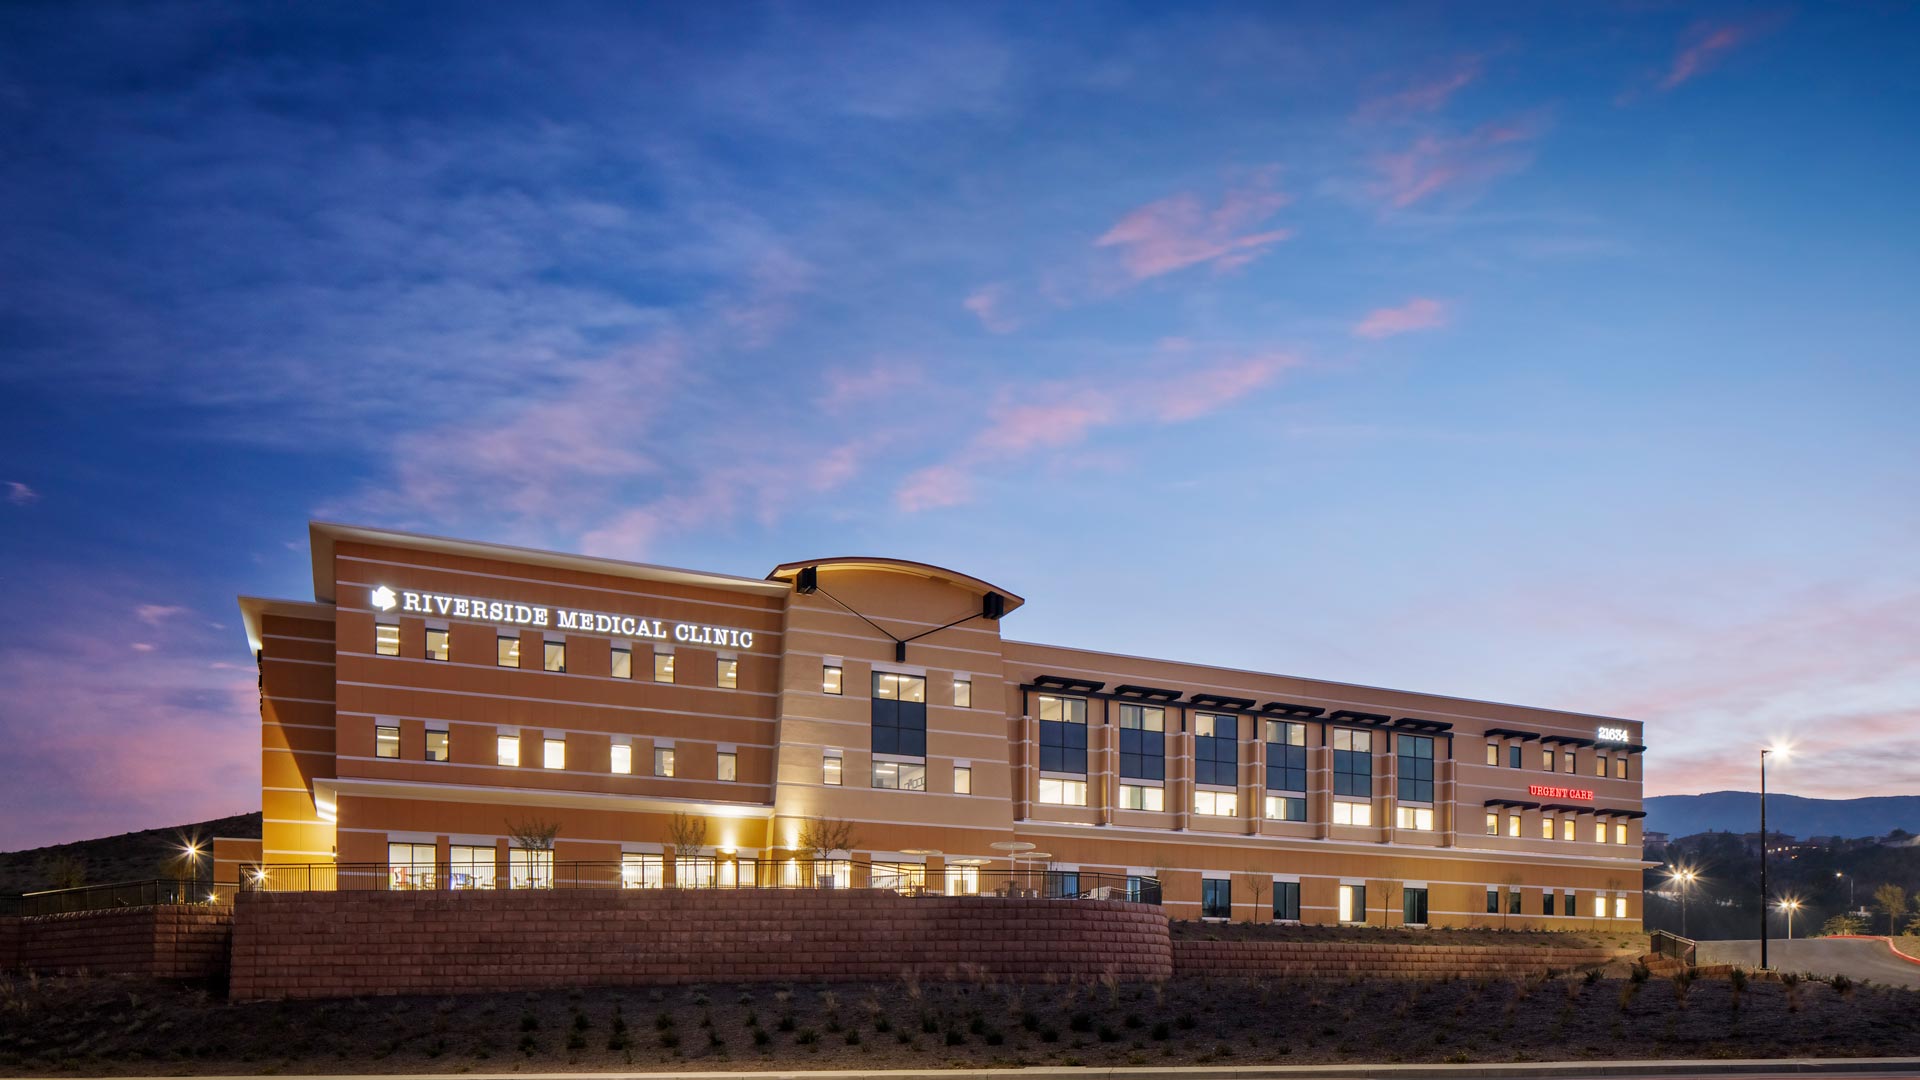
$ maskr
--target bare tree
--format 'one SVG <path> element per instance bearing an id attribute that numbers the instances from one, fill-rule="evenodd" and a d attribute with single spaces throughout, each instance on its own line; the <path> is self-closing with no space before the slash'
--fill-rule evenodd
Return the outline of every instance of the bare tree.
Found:
<path id="1" fill-rule="evenodd" d="M 1272 879 L 1268 874 L 1250 868 L 1243 874 L 1254 901 L 1254 915 L 1249 921 L 1262 921 L 1262 912 L 1267 911 L 1270 918 L 1270 910 L 1267 906 L 1266 898 L 1271 891 Z"/>
<path id="2" fill-rule="evenodd" d="M 687 872 L 695 865 L 708 842 L 709 822 L 705 817 L 683 812 L 674 812 L 668 826 L 668 843 L 674 857 L 676 884 L 685 887 Z"/>
<path id="3" fill-rule="evenodd" d="M 807 875 L 803 880 L 812 883 L 816 859 L 831 860 L 836 852 L 850 853 L 859 843 L 855 824 L 846 820 L 808 817 L 802 821 L 798 835 L 796 856 L 802 859 Z"/>
<path id="4" fill-rule="evenodd" d="M 508 819 L 506 823 L 508 836 L 513 846 L 531 852 L 528 882 L 530 888 L 541 887 L 542 870 L 545 869 L 545 887 L 551 888 L 553 884 L 553 851 L 556 837 L 561 827 L 559 822 L 536 817 L 518 820 Z M 511 886 L 511 865 L 509 865 L 509 883 Z"/>
<path id="5" fill-rule="evenodd" d="M 1382 899 L 1382 928 L 1391 926 L 1391 911 L 1398 893 L 1401 887 L 1398 882 L 1388 881 L 1383 883 L 1381 891 Z"/>

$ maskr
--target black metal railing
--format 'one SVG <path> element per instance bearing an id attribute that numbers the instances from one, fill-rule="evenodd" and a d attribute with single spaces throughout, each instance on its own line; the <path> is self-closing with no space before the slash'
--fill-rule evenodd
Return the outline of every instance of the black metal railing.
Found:
<path id="1" fill-rule="evenodd" d="M 786 891 L 859 888 L 883 889 L 907 895 L 1059 899 L 1105 899 L 1160 904 L 1161 890 L 1158 878 L 1042 868 L 998 869 L 971 866 L 929 870 L 917 864 L 820 862 L 808 867 L 792 861 L 707 859 L 672 861 L 653 860 L 625 861 L 516 862 L 504 869 L 485 864 L 367 863 L 257 864 L 242 867 L 238 889 L 247 892 L 365 891 L 478 891 L 548 889 L 646 889 L 655 888 Z"/>
<path id="2" fill-rule="evenodd" d="M 1650 950 L 1655 955 L 1678 960 L 1690 967 L 1696 966 L 1697 942 L 1664 930 L 1655 930 L 1650 935 Z"/>
<path id="3" fill-rule="evenodd" d="M 230 898 L 231 887 L 221 888 L 203 880 L 185 879 L 148 879 L 28 893 L 18 897 L 18 915 L 36 916 L 166 904 L 189 904 L 209 902 L 209 897 Z"/>

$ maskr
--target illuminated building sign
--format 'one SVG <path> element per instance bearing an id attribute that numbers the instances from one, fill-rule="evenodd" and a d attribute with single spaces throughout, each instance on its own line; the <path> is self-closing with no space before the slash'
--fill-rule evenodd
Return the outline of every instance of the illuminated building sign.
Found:
<path id="1" fill-rule="evenodd" d="M 1609 726 L 1600 726 L 1596 732 L 1596 738 L 1599 742 L 1608 743 L 1628 744 L 1633 741 L 1629 730 L 1623 727 Z"/>
<path id="2" fill-rule="evenodd" d="M 370 605 L 383 612 L 393 611 L 501 624 L 561 629 L 641 639 L 751 650 L 754 639 L 753 631 L 709 625 L 534 605 L 480 598 L 391 589 L 382 584 L 369 591 Z"/>
<path id="3" fill-rule="evenodd" d="M 1594 801 L 1594 792 L 1590 789 L 1569 788 L 1535 784 L 1528 787 L 1529 795 L 1547 798 L 1568 799 L 1589 802 Z"/>

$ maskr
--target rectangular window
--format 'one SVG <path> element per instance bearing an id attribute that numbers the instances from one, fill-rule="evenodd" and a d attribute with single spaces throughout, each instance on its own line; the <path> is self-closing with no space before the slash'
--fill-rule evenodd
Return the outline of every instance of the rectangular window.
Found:
<path id="1" fill-rule="evenodd" d="M 449 760 L 449 733 L 445 730 L 430 730 L 426 731 L 425 752 L 425 760 L 432 762 L 444 762 Z"/>
<path id="2" fill-rule="evenodd" d="M 1364 885 L 1344 885 L 1339 885 L 1338 902 L 1338 920 L 1343 923 L 1359 923 L 1366 921 L 1366 890 Z"/>
<path id="3" fill-rule="evenodd" d="M 872 787 L 893 790 L 925 791 L 925 764 L 882 761 L 874 761 L 872 767 Z"/>
<path id="4" fill-rule="evenodd" d="M 1296 881 L 1274 881 L 1273 886 L 1273 917 L 1275 921 L 1300 921 L 1300 884 Z"/>
<path id="5" fill-rule="evenodd" d="M 1124 778 L 1165 781 L 1165 711 L 1163 707 L 1123 703 L 1118 706 L 1120 732 L 1119 739 L 1119 775 Z"/>
<path id="6" fill-rule="evenodd" d="M 1550 748 L 1543 746 L 1541 751 L 1542 757 L 1542 761 L 1541 768 L 1545 771 L 1554 772 L 1555 764 L 1555 752 Z"/>
<path id="7" fill-rule="evenodd" d="M 437 851 L 436 845 L 429 843 L 388 843 L 389 889 L 397 891 L 430 890 L 435 889 Z"/>
<path id="8" fill-rule="evenodd" d="M 1284 821 L 1306 821 L 1306 800 L 1301 796 L 1265 795 L 1264 804 L 1265 817 L 1269 820 Z"/>
<path id="9" fill-rule="evenodd" d="M 611 668 L 610 673 L 612 677 L 622 679 L 632 679 L 632 653 L 630 649 L 622 648 L 614 648 L 611 653 Z"/>
<path id="10" fill-rule="evenodd" d="M 1624 755 L 1614 757 L 1614 777 L 1620 779 L 1628 779 L 1628 757 Z"/>
<path id="11" fill-rule="evenodd" d="M 1576 762 L 1576 753 L 1573 751 L 1564 751 L 1562 754 L 1562 761 L 1563 771 L 1567 774 L 1573 774 L 1577 771 Z"/>
<path id="12" fill-rule="evenodd" d="M 1507 824 L 1507 836 L 1517 838 L 1522 836 L 1522 832 L 1523 820 L 1520 814 L 1517 813 L 1508 815 Z"/>
<path id="13" fill-rule="evenodd" d="M 564 642 L 544 641 L 543 670 L 550 672 L 563 673 L 565 669 L 565 660 L 566 648 Z"/>
<path id="14" fill-rule="evenodd" d="M 1307 757 L 1305 724 L 1267 719 L 1265 723 L 1267 748 L 1266 787 L 1269 791 L 1306 792 Z"/>
<path id="15" fill-rule="evenodd" d="M 1434 827 L 1433 809 L 1425 807 L 1416 807 L 1401 805 L 1396 808 L 1396 826 L 1401 829 L 1421 831 L 1432 831 Z"/>
<path id="16" fill-rule="evenodd" d="M 1555 894 L 1552 889 L 1544 891 L 1542 899 L 1543 907 L 1542 916 L 1555 916 Z"/>
<path id="17" fill-rule="evenodd" d="M 946 886 L 945 891 L 948 896 L 973 896 L 979 894 L 979 868 L 975 866 L 950 866 L 945 871 Z"/>
<path id="18" fill-rule="evenodd" d="M 501 667 L 516 668 L 520 667 L 520 639 L 516 636 L 498 636 L 497 641 L 497 664 Z"/>
<path id="19" fill-rule="evenodd" d="M 517 767 L 520 761 L 518 736 L 497 736 L 496 743 L 496 756 L 497 764 L 503 766 Z"/>
<path id="20" fill-rule="evenodd" d="M 1039 780 L 1038 793 L 1040 803 L 1054 805 L 1086 806 L 1086 781 L 1043 777 Z"/>
<path id="21" fill-rule="evenodd" d="M 726 782 L 734 782 L 737 778 L 737 753 L 724 751 L 717 754 L 717 779 Z"/>
<path id="22" fill-rule="evenodd" d="M 839 665 L 823 665 L 823 692 L 832 695 L 839 695 L 843 694 L 842 669 Z"/>
<path id="23" fill-rule="evenodd" d="M 400 629 L 399 625 L 381 624 L 376 626 L 376 651 L 378 655 L 387 656 L 398 656 L 400 652 Z"/>
<path id="24" fill-rule="evenodd" d="M 1237 717 L 1221 714 L 1198 713 L 1195 717 L 1195 782 L 1201 784 L 1238 785 L 1237 759 L 1238 727 Z"/>
<path id="25" fill-rule="evenodd" d="M 1086 699 L 1064 698 L 1051 695 L 1039 695 L 1037 701 L 1039 725 L 1039 765 L 1043 772 L 1085 773 L 1087 769 Z"/>
<path id="26" fill-rule="evenodd" d="M 1616 823 L 1614 827 L 1614 836 L 1613 843 L 1623 845 L 1628 843 L 1628 825 L 1624 823 Z"/>
<path id="27" fill-rule="evenodd" d="M 1573 841 L 1577 839 L 1577 824 L 1576 819 L 1570 816 L 1562 820 L 1562 839 L 1566 841 Z"/>
<path id="28" fill-rule="evenodd" d="M 425 654 L 427 659 L 445 662 L 450 659 L 450 639 L 448 630 L 430 628 L 426 631 Z"/>
<path id="29" fill-rule="evenodd" d="M 1400 735 L 1398 739 L 1398 797 L 1401 802 L 1430 803 L 1434 802 L 1434 739 L 1428 736 Z"/>
<path id="30" fill-rule="evenodd" d="M 1486 743 L 1486 764 L 1490 766 L 1498 766 L 1499 762 L 1499 744 L 1493 740 Z"/>
<path id="31" fill-rule="evenodd" d="M 1554 822 L 1551 817 L 1543 814 L 1540 822 L 1541 826 L 1542 838 L 1548 840 L 1554 839 Z"/>
<path id="32" fill-rule="evenodd" d="M 632 771 L 632 748 L 630 744 L 624 743 L 614 743 L 610 748 L 611 753 L 610 762 L 612 773 L 618 775 L 630 775 Z"/>
<path id="33" fill-rule="evenodd" d="M 673 683 L 675 679 L 674 653 L 666 652 L 656 652 L 654 656 L 654 681 L 658 683 Z"/>
<path id="34" fill-rule="evenodd" d="M 383 758 L 398 758 L 400 754 L 400 735 L 398 726 L 376 726 L 376 757 Z"/>
<path id="35" fill-rule="evenodd" d="M 1201 918 L 1232 919 L 1231 887 L 1230 879 L 1210 879 L 1202 880 L 1202 901 Z"/>
<path id="36" fill-rule="evenodd" d="M 1332 806 L 1332 824 L 1365 827 L 1371 827 L 1371 802 L 1335 800 Z"/>
<path id="37" fill-rule="evenodd" d="M 1571 917 L 1577 915 L 1577 909 L 1575 901 L 1575 894 L 1572 890 L 1563 891 L 1562 900 L 1562 909 L 1566 916 Z"/>
<path id="38" fill-rule="evenodd" d="M 1499 831 L 1499 814 L 1490 812 L 1485 815 L 1486 835 L 1498 835 Z"/>
<path id="39" fill-rule="evenodd" d="M 954 705 L 959 708 L 972 708 L 971 698 L 972 684 L 970 679 L 956 678 L 953 683 Z"/>
<path id="40" fill-rule="evenodd" d="M 1602 778 L 1607 777 L 1607 759 L 1605 755 L 1596 753 L 1595 760 L 1595 776 Z"/>
<path id="41" fill-rule="evenodd" d="M 883 672 L 872 672 L 871 749 L 873 753 L 922 758 L 926 756 L 926 680 L 921 676 Z"/>
<path id="42" fill-rule="evenodd" d="M 622 853 L 621 882 L 623 888 L 664 888 L 664 856 L 656 854 Z"/>
<path id="43" fill-rule="evenodd" d="M 656 747 L 654 751 L 654 775 L 658 777 L 671 777 L 675 776 L 676 757 L 674 748 Z"/>
<path id="44" fill-rule="evenodd" d="M 1522 893 L 1517 889 L 1510 889 L 1508 893 L 1508 913 L 1513 915 L 1522 914 Z"/>
<path id="45" fill-rule="evenodd" d="M 823 784 L 831 786 L 842 786 L 842 757 L 838 754 L 828 754 L 823 759 Z"/>
<path id="46" fill-rule="evenodd" d="M 1428 921 L 1428 890 L 1423 887 L 1403 888 L 1403 923 L 1407 925 L 1424 926 Z"/>
<path id="47" fill-rule="evenodd" d="M 737 688 L 738 670 L 738 659 L 723 658 L 718 661 L 717 670 L 717 685 L 721 688 Z"/>
<path id="48" fill-rule="evenodd" d="M 1523 748 L 1519 743 L 1515 743 L 1509 746 L 1509 768 L 1518 769 L 1522 767 Z"/>
<path id="49" fill-rule="evenodd" d="M 533 850 L 522 848 L 514 848 L 509 851 L 510 887 L 514 889 L 529 889 L 552 888 L 553 854 L 552 850 Z"/>
<path id="50" fill-rule="evenodd" d="M 1602 895 L 1595 894 L 1593 908 L 1593 914 L 1595 918 L 1606 918 L 1606 898 Z"/>
<path id="51" fill-rule="evenodd" d="M 1614 898 L 1614 917 L 1617 919 L 1623 919 L 1627 918 L 1627 898 L 1623 895 L 1619 895 Z"/>
<path id="52" fill-rule="evenodd" d="M 543 767 L 549 769 L 565 769 L 566 753 L 566 744 L 564 739 L 549 739 L 543 741 Z"/>
<path id="53" fill-rule="evenodd" d="M 1237 795 L 1231 792 L 1203 791 L 1194 792 L 1194 814 L 1205 816 L 1232 817 L 1237 816 Z"/>
<path id="54" fill-rule="evenodd" d="M 957 766 L 954 770 L 954 790 L 956 794 L 968 795 L 972 793 L 971 776 L 971 768 L 966 766 Z"/>
<path id="55" fill-rule="evenodd" d="M 1606 827 L 1606 823 L 1602 821 L 1596 821 L 1594 827 L 1594 842 L 1603 844 L 1607 842 Z"/>
<path id="56" fill-rule="evenodd" d="M 450 850 L 450 887 L 455 890 L 476 889 L 495 889 L 496 867 L 496 852 L 493 846 L 461 845 L 451 845 Z"/>
<path id="57" fill-rule="evenodd" d="M 1160 812 L 1164 811 L 1164 788 L 1157 786 L 1122 784 L 1119 788 L 1119 808 L 1133 810 Z"/>
<path id="58" fill-rule="evenodd" d="M 1499 891 L 1495 888 L 1489 887 L 1486 891 L 1486 912 L 1490 914 L 1498 914 L 1500 911 L 1499 898 Z"/>
<path id="59" fill-rule="evenodd" d="M 1371 732 L 1336 729 L 1332 733 L 1334 795 L 1371 797 L 1372 791 Z"/>

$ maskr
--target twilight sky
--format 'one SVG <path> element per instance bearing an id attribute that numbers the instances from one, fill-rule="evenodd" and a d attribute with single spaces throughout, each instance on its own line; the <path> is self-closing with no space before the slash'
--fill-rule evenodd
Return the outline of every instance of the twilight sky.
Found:
<path id="1" fill-rule="evenodd" d="M 1008 636 L 1645 719 L 1650 794 L 1753 786 L 1754 749 L 1778 734 L 1801 744 L 1773 783 L 1801 795 L 1920 792 L 1920 72 L 1916 5 L 1688 5 L 1643 1 L 1603 5 L 681 5 L 9 5 L 0 10 L 0 727 L 0 848 L 24 847 L 258 808 L 257 711 L 235 594 L 311 597 L 306 520 L 333 519 L 758 575 L 789 558 L 871 552 L 951 565 L 1026 595 Z"/>

